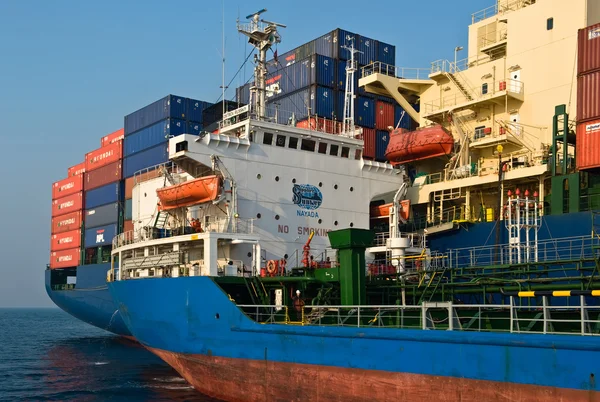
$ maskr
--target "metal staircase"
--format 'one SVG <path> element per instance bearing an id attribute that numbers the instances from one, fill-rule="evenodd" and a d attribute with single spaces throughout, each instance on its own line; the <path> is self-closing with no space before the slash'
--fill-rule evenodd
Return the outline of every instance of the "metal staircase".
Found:
<path id="1" fill-rule="evenodd" d="M 153 227 L 153 228 L 158 229 L 163 229 L 168 219 L 169 215 L 167 212 L 159 211 L 158 211 Z"/>
<path id="2" fill-rule="evenodd" d="M 465 97 L 468 101 L 472 101 L 474 99 L 470 92 L 465 85 L 462 84 L 458 78 L 456 73 L 446 73 L 446 74 L 450 81 L 454 83 Z"/>

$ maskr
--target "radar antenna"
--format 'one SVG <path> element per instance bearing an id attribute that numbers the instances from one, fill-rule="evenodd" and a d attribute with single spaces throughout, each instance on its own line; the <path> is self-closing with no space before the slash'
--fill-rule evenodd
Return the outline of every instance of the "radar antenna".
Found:
<path id="1" fill-rule="evenodd" d="M 278 27 L 286 28 L 286 25 L 260 19 L 260 15 L 266 12 L 266 9 L 262 9 L 245 17 L 251 22 L 242 24 L 238 21 L 237 26 L 238 31 L 249 37 L 248 42 L 259 51 L 259 56 L 257 60 L 254 72 L 256 83 L 256 87 L 250 89 L 259 96 L 250 97 L 251 101 L 250 109 L 251 113 L 256 113 L 258 119 L 264 119 L 266 116 L 266 81 L 267 71 L 266 66 L 267 52 L 274 44 L 282 42 L 277 30 Z"/>

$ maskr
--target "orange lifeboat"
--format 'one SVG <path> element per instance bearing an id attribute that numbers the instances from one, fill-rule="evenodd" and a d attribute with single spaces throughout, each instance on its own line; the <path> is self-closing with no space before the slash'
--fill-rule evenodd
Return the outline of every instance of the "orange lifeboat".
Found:
<path id="1" fill-rule="evenodd" d="M 392 206 L 392 202 L 387 204 L 376 206 L 372 206 L 370 209 L 370 219 L 381 218 L 386 218 L 390 215 L 390 211 Z M 399 213 L 401 218 L 405 220 L 409 220 L 410 210 L 410 200 L 404 200 L 400 202 L 400 209 Z"/>
<path id="2" fill-rule="evenodd" d="M 175 185 L 159 189 L 157 189 L 157 195 L 160 201 L 159 206 L 159 211 L 165 211 L 177 208 L 195 205 L 215 200 L 218 196 L 220 185 L 220 176 L 212 175 L 195 179 Z"/>
<path id="3" fill-rule="evenodd" d="M 454 140 L 451 134 L 440 125 L 436 125 L 408 132 L 404 129 L 396 129 L 391 132 L 390 141 L 387 147 L 385 155 L 386 159 L 393 164 L 402 164 L 425 159 L 447 155 L 452 152 L 454 145 Z"/>

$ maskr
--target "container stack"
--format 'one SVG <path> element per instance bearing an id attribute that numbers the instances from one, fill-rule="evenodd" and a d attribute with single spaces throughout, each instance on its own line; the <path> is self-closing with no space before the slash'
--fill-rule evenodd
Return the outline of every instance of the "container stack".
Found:
<path id="1" fill-rule="evenodd" d="M 85 155 L 84 192 L 84 246 L 85 250 L 84 259 L 84 264 L 97 264 L 109 262 L 113 237 L 119 233 L 122 225 L 123 191 L 122 173 L 123 167 L 123 139 L 124 131 L 122 129 L 101 138 L 101 147 Z"/>
<path id="2" fill-rule="evenodd" d="M 79 265 L 81 258 L 82 224 L 83 214 L 83 186 L 84 182 L 82 169 L 80 164 L 69 169 L 67 178 L 52 184 L 52 212 L 50 252 L 50 269 L 57 269 L 70 268 Z M 75 170 L 80 172 L 74 175 Z"/>
<path id="3" fill-rule="evenodd" d="M 376 144 L 375 130 L 386 130 L 390 126 L 396 126 L 400 120 L 400 127 L 413 130 L 417 124 L 406 114 L 402 115 L 403 109 L 392 99 L 367 93 L 358 86 L 360 68 L 376 61 L 395 66 L 395 46 L 344 30 L 338 28 L 318 38 L 281 55 L 275 60 L 268 62 L 268 72 L 266 84 L 267 94 L 267 116 L 276 117 L 279 124 L 288 124 L 293 116 L 301 127 L 313 126 L 312 118 L 343 121 L 346 68 L 350 53 L 344 48 L 353 38 L 355 48 L 361 52 L 356 54 L 359 69 L 355 73 L 355 124 L 363 128 L 363 139 L 370 144 Z M 236 98 L 239 103 L 249 104 L 251 82 L 237 89 Z M 374 148 L 365 147 L 364 158 L 384 161 L 383 153 L 376 155 Z M 309 119 L 309 109 L 312 122 L 303 122 Z M 389 135 L 380 137 L 390 139 Z"/>
<path id="4" fill-rule="evenodd" d="M 582 170 L 600 167 L 600 103 L 597 99 L 600 89 L 600 23 L 578 30 L 578 66 L 577 73 L 578 77 L 577 102 L 576 154 L 577 167 Z"/>

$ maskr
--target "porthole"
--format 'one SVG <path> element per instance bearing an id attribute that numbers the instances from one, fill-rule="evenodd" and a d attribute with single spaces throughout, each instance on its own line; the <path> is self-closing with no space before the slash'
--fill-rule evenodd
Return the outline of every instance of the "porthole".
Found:
<path id="1" fill-rule="evenodd" d="M 257 174 L 256 178 L 257 176 L 257 179 L 261 179 L 262 175 L 261 177 L 261 174 Z"/>
<path id="2" fill-rule="evenodd" d="M 320 225 L 322 223 L 322 219 L 319 219 L 318 222 Z"/>
<path id="3" fill-rule="evenodd" d="M 248 258 L 252 257 L 252 253 L 250 252 L 248 252 L 247 255 L 247 257 L 250 257 Z"/>
<path id="4" fill-rule="evenodd" d="M 296 178 L 292 179 L 292 183 L 295 184 L 296 183 L 296 179 L 294 179 Z"/>
<path id="5" fill-rule="evenodd" d="M 351 222 L 350 225 L 351 229 L 354 225 L 353 222 Z"/>
<path id="6" fill-rule="evenodd" d="M 278 220 L 280 219 L 280 216 L 279 215 L 275 215 L 275 219 Z"/>
<path id="7" fill-rule="evenodd" d="M 338 225 L 338 221 L 334 221 L 334 225 L 337 226 Z"/>
<path id="8" fill-rule="evenodd" d="M 319 187 L 322 187 L 323 184 L 324 183 L 320 182 L 318 183 Z"/>
<path id="9" fill-rule="evenodd" d="M 353 192 L 354 188 L 353 190 L 353 187 L 350 187 L 350 192 Z"/>
<path id="10" fill-rule="evenodd" d="M 275 182 L 276 180 L 278 182 L 279 180 L 279 176 L 276 176 L 275 178 Z"/>
<path id="11" fill-rule="evenodd" d="M 289 258 L 288 254 L 284 254 L 284 259 L 288 260 L 287 259 Z"/>
<path id="12" fill-rule="evenodd" d="M 334 186 L 335 191 L 336 190 L 338 189 L 338 185 L 336 183 Z"/>
<path id="13" fill-rule="evenodd" d="M 220 319 L 220 317 L 219 313 L 216 313 L 215 317 L 216 319 Z"/>
<path id="14" fill-rule="evenodd" d="M 260 219 L 261 218 L 261 214 L 259 213 L 256 215 L 257 219 Z"/>

